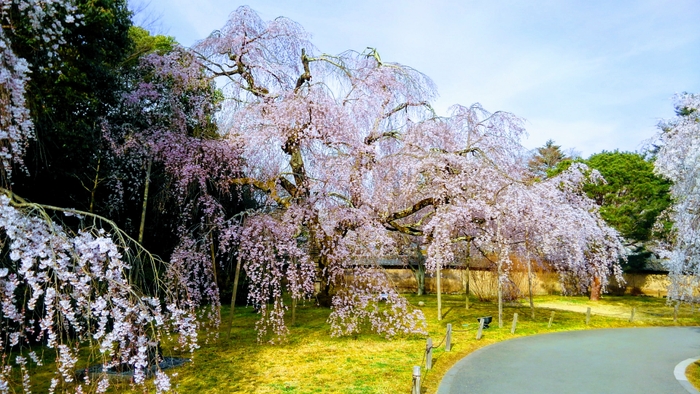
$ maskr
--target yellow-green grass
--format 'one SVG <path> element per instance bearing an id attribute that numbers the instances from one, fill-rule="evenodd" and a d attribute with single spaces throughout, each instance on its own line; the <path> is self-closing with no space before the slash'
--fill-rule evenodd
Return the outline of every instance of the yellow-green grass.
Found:
<path id="1" fill-rule="evenodd" d="M 685 372 L 686 376 L 688 380 L 696 389 L 700 390 L 700 361 L 696 361 L 688 365 Z"/>
<path id="2" fill-rule="evenodd" d="M 229 308 L 222 309 L 222 326 L 219 340 L 202 345 L 192 356 L 193 363 L 168 371 L 178 373 L 172 380 L 174 388 L 180 393 L 395 393 L 410 392 L 412 365 L 422 365 L 426 338 L 420 335 L 399 337 L 389 340 L 373 334 L 365 333 L 352 337 L 332 338 L 326 321 L 330 310 L 307 304 L 297 307 L 296 324 L 290 326 L 290 334 L 284 343 L 276 345 L 257 344 L 254 325 L 259 316 L 250 308 L 236 308 L 230 341 L 226 337 Z M 519 336 L 558 331 L 601 328 L 665 325 L 698 325 L 700 313 L 693 314 L 687 305 L 680 308 L 677 322 L 673 322 L 673 308 L 666 305 L 664 299 L 648 297 L 607 297 L 593 304 L 583 297 L 561 297 L 557 296 L 537 297 L 534 303 L 556 304 L 565 309 L 573 305 L 591 306 L 593 311 L 590 323 L 586 326 L 584 313 L 557 309 L 551 329 L 547 327 L 552 310 L 537 308 L 535 318 L 531 318 L 528 303 L 523 301 L 504 305 L 504 328 L 498 328 L 497 303 L 472 301 L 467 311 L 463 295 L 443 295 L 443 320 L 437 320 L 435 295 L 420 296 L 408 295 L 409 301 L 417 307 L 420 300 L 426 304 L 421 307 L 427 317 L 429 335 L 436 345 L 444 338 L 446 324 L 451 323 L 454 329 L 451 352 L 444 352 L 444 345 L 434 350 L 432 370 L 423 372 L 422 393 L 434 393 L 444 375 L 455 362 L 477 349 L 490 344 Z M 637 319 L 629 323 L 629 314 L 616 317 L 596 315 L 596 310 L 603 307 L 630 310 L 635 306 Z M 484 330 L 482 340 L 476 340 L 477 316 L 494 316 L 491 328 Z M 519 315 L 516 333 L 510 334 L 512 318 L 516 311 Z M 128 383 L 116 385 L 113 392 L 128 391 Z M 34 392 L 43 392 L 39 381 Z M 182 356 L 182 354 L 165 351 L 167 355 Z"/>

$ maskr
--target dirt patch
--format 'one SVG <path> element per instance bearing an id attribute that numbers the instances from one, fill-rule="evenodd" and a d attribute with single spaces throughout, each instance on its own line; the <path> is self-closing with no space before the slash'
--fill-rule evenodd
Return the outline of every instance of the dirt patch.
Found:
<path id="1" fill-rule="evenodd" d="M 592 305 L 579 304 L 560 302 L 542 302 L 534 304 L 538 308 L 543 308 L 555 310 L 562 310 L 575 312 L 586 313 L 588 307 L 591 307 L 591 314 L 610 317 L 629 319 L 631 314 L 632 309 L 629 307 L 610 305 L 602 305 L 604 304 Z M 650 317 L 644 312 L 636 309 L 635 314 L 635 319 L 645 319 Z"/>

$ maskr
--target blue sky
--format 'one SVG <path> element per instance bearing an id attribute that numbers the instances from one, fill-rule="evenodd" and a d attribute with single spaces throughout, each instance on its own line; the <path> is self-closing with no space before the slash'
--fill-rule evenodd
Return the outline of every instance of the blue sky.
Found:
<path id="1" fill-rule="evenodd" d="M 518 1 L 490 0 L 467 1 L 329 0 L 288 1 L 258 0 L 242 3 L 218 0 L 151 0 L 146 10 L 135 17 L 137 21 L 149 14 L 161 17 L 151 27 L 155 32 L 174 36 L 182 45 L 189 46 L 222 26 L 230 13 L 240 5 L 248 4 L 266 20 L 284 16 L 300 23 L 313 36 L 312 41 L 321 52 L 336 54 L 349 49 L 377 48 L 383 60 L 402 63 L 423 72 L 435 81 L 440 95 L 435 106 L 439 113 L 445 114 L 449 106 L 456 103 L 467 105 L 479 101 L 488 111 L 507 110 L 525 119 L 529 137 L 522 143 L 529 148 L 535 148 L 551 138 L 565 149 L 574 148 L 586 156 L 604 150 L 636 151 L 657 131 L 656 126 L 659 119 L 673 117 L 672 96 L 683 91 L 700 93 L 700 2 L 696 0 L 637 1 L 559 0 Z M 130 0 L 135 7 L 142 0 Z"/>

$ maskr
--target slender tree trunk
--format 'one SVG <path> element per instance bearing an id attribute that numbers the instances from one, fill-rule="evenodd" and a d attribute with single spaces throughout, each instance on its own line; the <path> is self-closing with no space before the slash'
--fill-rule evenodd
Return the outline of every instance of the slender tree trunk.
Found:
<path id="1" fill-rule="evenodd" d="M 413 270 L 413 266 L 409 264 L 413 272 L 417 282 L 417 295 L 420 296 L 425 294 L 425 267 L 424 260 L 419 243 L 416 243 L 416 257 L 415 261 L 417 264 L 416 270 Z"/>
<path id="2" fill-rule="evenodd" d="M 470 245 L 468 242 L 467 246 L 466 261 L 465 263 L 466 267 L 465 272 L 466 270 L 465 291 L 465 307 L 467 311 L 470 307 L 469 303 L 470 287 Z"/>
<path id="3" fill-rule="evenodd" d="M 214 281 L 218 286 L 217 271 L 216 258 L 215 251 L 213 235 L 213 232 L 210 232 L 210 250 L 212 265 L 212 269 L 213 273 Z"/>
<path id="4" fill-rule="evenodd" d="M 227 336 L 227 340 L 229 340 L 233 322 L 234 316 L 234 311 L 239 278 L 241 266 L 241 261 L 240 256 L 237 259 L 236 271 L 235 272 L 233 287 L 233 291 L 231 301 L 229 322 Z"/>
<path id="5" fill-rule="evenodd" d="M 418 287 L 417 294 L 417 295 L 421 296 L 421 295 L 425 294 L 425 267 L 423 263 L 419 260 L 417 269 L 415 272 Z"/>
<path id="6" fill-rule="evenodd" d="M 101 161 L 101 156 L 98 160 L 96 170 L 95 177 L 93 181 L 93 186 L 91 192 L 91 196 L 90 200 L 89 211 L 90 213 L 94 213 L 94 207 L 96 190 L 99 184 L 99 176 Z"/>
<path id="7" fill-rule="evenodd" d="M 150 178 L 152 162 L 150 157 L 148 161 L 147 170 L 145 184 L 144 194 L 141 219 L 139 233 L 138 242 L 143 245 L 143 240 L 145 225 L 145 221 L 147 209 L 147 205 L 149 193 Z"/>
<path id="8" fill-rule="evenodd" d="M 499 328 L 503 328 L 503 321 L 502 317 L 503 309 L 503 297 L 502 274 L 502 269 L 504 250 L 503 251 L 504 246 L 500 236 L 500 220 L 497 220 L 496 239 L 500 245 L 501 249 L 499 253 L 497 265 L 498 277 L 497 275 L 498 308 Z"/>
<path id="9" fill-rule="evenodd" d="M 503 311 L 503 302 L 502 283 L 501 279 L 502 271 L 502 262 L 500 258 L 497 264 L 498 276 L 497 281 L 498 279 L 498 310 L 499 328 L 503 328 L 503 317 L 502 319 Z"/>
<path id="10" fill-rule="evenodd" d="M 442 320 L 442 315 L 441 294 L 441 269 L 440 264 L 437 264 L 437 275 L 436 279 L 437 297 L 437 307 L 438 321 Z"/>
<path id="11" fill-rule="evenodd" d="M 213 231 L 211 231 L 210 234 L 210 249 L 212 265 L 212 269 L 214 282 L 217 286 L 218 289 L 217 271 L 216 258 L 214 243 L 213 235 Z M 220 308 L 218 308 L 217 311 L 218 320 L 221 321 Z"/>
<path id="12" fill-rule="evenodd" d="M 531 313 L 531 317 L 534 321 L 535 317 L 535 312 L 533 299 L 532 282 L 532 272 L 530 255 L 528 242 L 527 241 L 527 233 L 526 231 L 525 238 L 526 255 L 527 265 L 528 285 L 529 301 Z"/>
<path id="13" fill-rule="evenodd" d="M 532 282 L 531 262 L 528 255 L 527 263 L 528 275 L 528 283 L 529 301 L 532 319 L 536 318 L 535 317 L 535 312 L 533 299 Z"/>
<path id="14" fill-rule="evenodd" d="M 590 291 L 590 300 L 593 301 L 599 301 L 601 297 L 602 287 L 601 281 L 600 277 L 596 275 L 596 276 L 593 277 L 593 283 L 591 284 Z"/>
<path id="15" fill-rule="evenodd" d="M 314 261 L 317 265 L 320 278 L 320 287 L 316 297 L 319 305 L 325 307 L 331 307 L 332 303 L 331 290 L 331 285 L 328 271 L 326 269 L 329 265 L 327 257 L 319 251 L 324 249 L 324 238 L 317 238 L 317 234 L 322 232 L 317 232 L 314 228 L 314 226 L 310 226 L 309 231 L 309 243 L 310 249 L 309 253 L 312 261 Z M 325 249 L 331 249 L 333 245 L 325 245 Z M 317 218 L 315 223 L 318 223 Z"/>

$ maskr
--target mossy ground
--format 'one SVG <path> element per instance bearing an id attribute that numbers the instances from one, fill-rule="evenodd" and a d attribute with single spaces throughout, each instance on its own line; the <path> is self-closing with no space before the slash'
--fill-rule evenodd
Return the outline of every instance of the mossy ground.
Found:
<path id="1" fill-rule="evenodd" d="M 223 307 L 219 339 L 202 345 L 192 356 L 193 362 L 168 372 L 177 374 L 172 380 L 174 389 L 180 393 L 410 393 L 412 367 L 423 363 L 426 337 L 417 335 L 388 339 L 369 333 L 334 339 L 326 322 L 330 310 L 308 303 L 297 307 L 295 324 L 290 326 L 290 333 L 285 343 L 274 345 L 257 343 L 254 325 L 259 316 L 250 308 L 236 308 L 230 339 L 226 339 L 229 319 L 229 308 Z M 452 351 L 444 352 L 444 345 L 434 350 L 432 369 L 423 373 L 422 393 L 435 393 L 443 376 L 455 362 L 477 349 L 496 342 L 520 336 L 558 331 L 622 327 L 700 324 L 700 313 L 688 306 L 680 306 L 677 322 L 673 320 L 674 311 L 663 298 L 625 296 L 621 297 L 608 296 L 597 302 L 591 302 L 583 297 L 546 296 L 535 298 L 535 316 L 533 320 L 527 301 L 507 303 L 504 308 L 504 328 L 498 328 L 498 308 L 495 302 L 471 302 L 468 310 L 463 295 L 443 295 L 443 320 L 437 320 L 435 295 L 416 296 L 408 294 L 409 301 L 417 307 L 420 300 L 426 304 L 421 307 L 427 318 L 429 335 L 436 345 L 442 341 L 447 323 L 451 323 L 453 328 Z M 482 339 L 476 341 L 477 317 L 490 315 L 494 318 L 490 328 L 484 331 Z M 539 308 L 538 303 L 557 306 L 551 329 L 548 324 L 552 309 Z M 34 381 L 35 392 L 44 392 L 41 372 Z M 576 308 L 593 308 L 589 325 L 585 324 L 585 315 Z M 516 333 L 510 334 L 512 318 L 516 311 L 519 315 Z M 129 384 L 121 383 L 113 388 L 112 392 L 129 392 Z M 166 351 L 165 355 L 190 357 L 189 352 L 185 355 Z M 636 308 L 634 321 L 628 321 L 632 307 Z"/>

